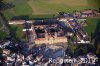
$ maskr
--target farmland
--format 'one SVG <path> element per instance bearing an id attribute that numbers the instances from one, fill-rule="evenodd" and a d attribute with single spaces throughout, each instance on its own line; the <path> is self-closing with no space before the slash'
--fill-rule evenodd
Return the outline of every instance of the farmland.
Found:
<path id="1" fill-rule="evenodd" d="M 99 0 L 4 0 L 5 3 L 9 3 L 13 5 L 14 5 L 14 7 L 6 10 L 4 11 L 3 12 L 5 16 L 8 20 L 11 19 L 16 16 L 25 16 L 29 17 L 26 19 L 31 18 L 45 17 L 43 18 L 48 17 L 52 17 L 55 13 L 55 15 L 59 13 L 57 12 L 68 12 L 79 11 L 85 9 L 98 9 L 99 7 Z"/>

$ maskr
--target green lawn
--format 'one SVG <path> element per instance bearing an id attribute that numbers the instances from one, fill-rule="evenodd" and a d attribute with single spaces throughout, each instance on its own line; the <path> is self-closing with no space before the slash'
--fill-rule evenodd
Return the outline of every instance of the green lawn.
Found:
<path id="1" fill-rule="evenodd" d="M 87 21 L 87 25 L 89 25 L 84 27 L 84 28 L 87 32 L 89 35 L 90 36 L 91 36 L 91 32 L 94 33 L 97 25 L 100 19 L 100 18 L 88 18 Z"/>
<path id="2" fill-rule="evenodd" d="M 36 15 L 36 18 L 38 14 L 38 18 L 40 16 L 44 17 L 42 16 L 46 15 L 46 17 L 49 17 L 49 15 L 57 14 L 57 13 L 62 11 L 65 12 L 72 12 L 78 10 L 79 11 L 85 9 L 98 9 L 99 7 L 99 0 L 4 0 L 4 2 L 12 3 L 14 6 L 12 9 L 9 9 L 5 11 L 3 11 L 5 16 L 6 16 L 7 19 L 10 19 L 14 16 L 27 16 L 31 17 L 31 16 L 35 17 Z"/>
<path id="3" fill-rule="evenodd" d="M 20 39 L 22 38 L 24 34 L 22 30 L 23 30 L 23 25 L 11 25 L 10 24 L 11 28 L 15 34 L 16 37 Z"/>
<path id="4" fill-rule="evenodd" d="M 15 6 L 13 7 L 14 8 L 8 9 L 4 11 L 3 12 L 5 16 L 8 20 L 12 18 L 12 17 L 19 16 L 24 16 L 28 15 L 31 16 L 32 14 L 32 10 L 30 6 L 28 5 L 27 0 L 6 0 L 8 1 L 5 0 L 4 2 L 13 4 Z"/>
<path id="5" fill-rule="evenodd" d="M 18 39 L 20 39 L 26 42 L 28 41 L 26 34 L 23 32 L 23 25 L 10 25 L 10 29 L 11 31 L 12 37 L 14 37 Z"/>
<path id="6" fill-rule="evenodd" d="M 13 29 L 12 33 L 13 31 L 14 37 L 15 35 L 17 39 L 20 39 L 27 42 L 28 41 L 27 37 L 23 31 L 23 25 L 10 25 L 11 29 L 12 31 Z"/>
<path id="7" fill-rule="evenodd" d="M 17 28 L 16 35 L 18 38 L 22 38 L 24 34 L 25 33 L 21 30 L 23 30 L 23 26 L 22 25 L 18 25 Z"/>

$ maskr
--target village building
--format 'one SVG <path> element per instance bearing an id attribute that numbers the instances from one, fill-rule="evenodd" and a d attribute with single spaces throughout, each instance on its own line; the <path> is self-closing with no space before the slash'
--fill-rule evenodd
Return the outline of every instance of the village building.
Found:
<path id="1" fill-rule="evenodd" d="M 49 44 L 59 43 L 63 43 L 67 42 L 67 37 L 66 39 L 65 33 L 62 28 L 63 27 L 59 25 L 59 21 L 58 21 L 54 19 L 55 20 L 51 19 L 50 20 L 46 20 L 42 21 L 44 20 L 34 22 L 32 26 L 32 31 L 34 38 L 35 43 L 38 44 L 44 44 L 42 43 Z M 60 40 L 60 41 L 59 42 L 59 40 Z"/>
<path id="2" fill-rule="evenodd" d="M 7 22 L 9 23 L 7 24 L 14 24 L 15 25 L 20 24 L 24 24 L 25 22 L 25 20 L 12 20 Z"/>
<path id="3" fill-rule="evenodd" d="M 59 22 L 60 21 L 65 24 L 65 26 L 69 27 L 73 34 L 76 34 L 77 39 L 76 40 L 77 43 L 84 43 L 89 44 L 90 43 L 89 38 L 87 33 L 83 28 L 77 21 L 76 19 L 72 18 L 59 18 Z"/>
<path id="4" fill-rule="evenodd" d="M 10 50 L 6 49 L 3 49 L 3 54 L 9 55 L 10 54 Z"/>

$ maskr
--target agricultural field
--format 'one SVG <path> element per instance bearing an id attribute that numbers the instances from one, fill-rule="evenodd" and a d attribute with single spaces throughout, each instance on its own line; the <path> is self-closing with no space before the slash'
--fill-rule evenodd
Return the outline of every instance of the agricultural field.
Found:
<path id="1" fill-rule="evenodd" d="M 44 13 L 48 13 L 46 14 L 51 13 L 57 13 L 62 11 L 67 12 L 72 12 L 76 10 L 80 10 L 88 8 L 96 8 L 97 7 L 97 3 L 94 2 L 93 5 L 91 5 L 93 3 L 91 1 L 93 1 L 93 0 L 89 1 L 91 0 L 77 0 L 78 1 L 74 0 L 32 0 L 28 1 L 28 3 L 31 7 L 34 15 L 35 12 L 35 14 Z M 89 3 L 91 2 L 91 4 Z"/>
<path id="2" fill-rule="evenodd" d="M 28 18 L 26 19 L 31 18 L 45 17 L 43 18 L 48 17 L 52 17 L 54 15 L 58 14 L 60 12 L 68 12 L 79 11 L 85 9 L 98 9 L 99 7 L 99 0 L 4 0 L 5 3 L 9 3 L 13 5 L 13 7 L 8 9 L 4 11 L 3 12 L 7 19 L 9 20 L 13 18 L 16 18 L 16 16 L 21 16 L 23 17 L 24 16 Z"/>

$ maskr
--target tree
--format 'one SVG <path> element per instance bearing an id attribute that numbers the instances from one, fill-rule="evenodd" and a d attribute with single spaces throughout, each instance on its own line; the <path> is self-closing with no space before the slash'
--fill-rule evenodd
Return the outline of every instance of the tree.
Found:
<path id="1" fill-rule="evenodd" d="M 0 48 L 0 54 L 4 53 L 3 52 L 2 48 Z"/>
<path id="2" fill-rule="evenodd" d="M 1 11 L 4 10 L 10 9 L 14 7 L 15 6 L 11 3 L 8 3 L 2 0 L 0 0 L 0 9 Z"/>
<path id="3" fill-rule="evenodd" d="M 1 3 L 3 0 L 0 0 Z"/>
<path id="4" fill-rule="evenodd" d="M 3 40 L 7 38 L 8 36 L 8 34 L 6 32 L 2 31 L 0 31 L 0 40 Z"/>

